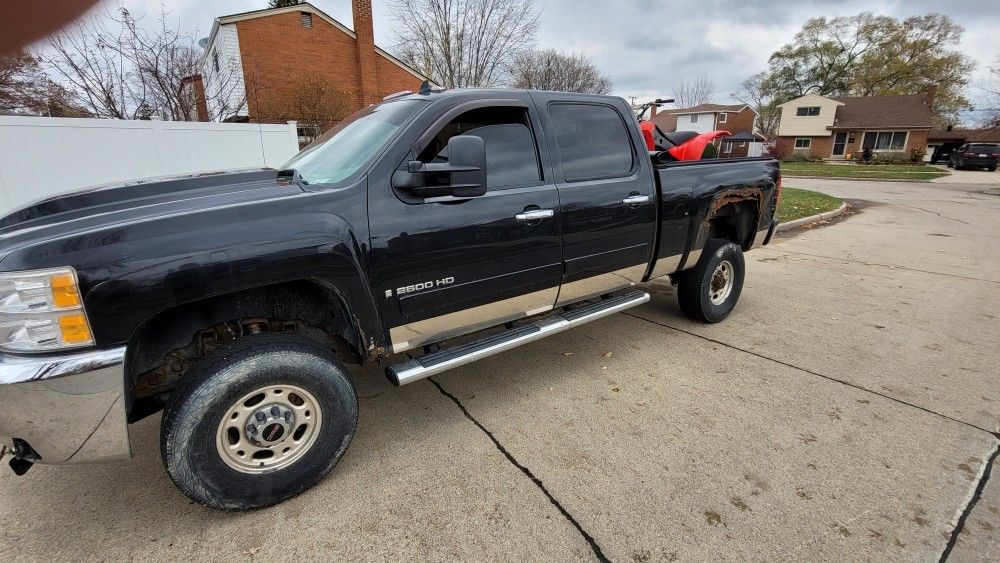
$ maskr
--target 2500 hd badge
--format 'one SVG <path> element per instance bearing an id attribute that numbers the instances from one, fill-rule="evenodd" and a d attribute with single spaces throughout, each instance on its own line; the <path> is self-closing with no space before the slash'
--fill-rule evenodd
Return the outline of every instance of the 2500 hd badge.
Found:
<path id="1" fill-rule="evenodd" d="M 618 97 L 534 91 L 465 89 L 401 94 L 354 113 L 289 161 L 283 169 L 211 174 L 72 193 L 31 204 L 0 218 L 0 439 L 19 474 L 33 465 L 120 460 L 131 457 L 129 425 L 161 411 L 161 462 L 178 489 L 197 502 L 216 509 L 248 509 L 272 505 L 307 490 L 334 468 L 355 434 L 359 401 L 345 364 L 384 363 L 386 376 L 397 385 L 407 384 L 649 301 L 643 283 L 667 276 L 676 286 L 682 312 L 698 322 L 718 323 L 734 310 L 744 285 L 744 252 L 771 240 L 780 190 L 779 163 L 766 157 L 683 161 L 662 147 L 681 146 L 694 135 L 652 131 L 650 147 L 627 103 Z"/>

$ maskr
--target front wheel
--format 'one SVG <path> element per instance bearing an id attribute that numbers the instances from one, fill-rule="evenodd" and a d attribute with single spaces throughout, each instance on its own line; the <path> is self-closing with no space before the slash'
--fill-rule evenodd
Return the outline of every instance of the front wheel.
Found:
<path id="1" fill-rule="evenodd" d="M 696 266 L 690 270 L 682 272 L 678 278 L 678 300 L 683 313 L 693 320 L 708 323 L 714 323 L 722 321 L 731 313 L 739 298 L 744 283 L 745 265 L 742 249 L 739 245 L 722 239 L 709 239 Z"/>
<path id="2" fill-rule="evenodd" d="M 270 506 L 296 495 L 317 483 L 337 464 L 354 435 L 358 414 L 357 395 L 345 369 L 329 350 L 305 338 L 287 334 L 259 334 L 239 339 L 214 351 L 193 367 L 172 395 L 163 416 L 161 435 L 161 454 L 166 470 L 177 487 L 191 499 L 212 509 L 243 510 Z"/>

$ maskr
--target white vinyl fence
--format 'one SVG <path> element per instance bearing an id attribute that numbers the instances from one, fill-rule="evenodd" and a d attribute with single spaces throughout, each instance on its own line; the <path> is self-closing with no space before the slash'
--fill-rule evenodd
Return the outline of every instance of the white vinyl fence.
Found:
<path id="1" fill-rule="evenodd" d="M 122 120 L 0 116 L 0 216 L 30 202 L 87 187 L 174 175 L 246 168 L 279 167 L 299 150 L 295 121 L 284 124 L 237 124 L 206 122 L 127 121 Z"/>

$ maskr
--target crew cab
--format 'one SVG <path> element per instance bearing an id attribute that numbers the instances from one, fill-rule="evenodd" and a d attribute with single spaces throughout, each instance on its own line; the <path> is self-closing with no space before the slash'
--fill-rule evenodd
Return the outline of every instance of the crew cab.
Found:
<path id="1" fill-rule="evenodd" d="M 701 322 L 720 322 L 734 309 L 744 284 L 744 252 L 771 240 L 780 188 L 779 163 L 766 157 L 678 162 L 647 150 L 635 118 L 622 98 L 539 91 L 465 89 L 403 93 L 354 113 L 288 162 L 284 169 L 210 174 L 72 193 L 28 205 L 0 219 L 0 436 L 16 473 L 33 465 L 122 460 L 130 457 L 129 425 L 162 410 L 161 457 L 171 480 L 193 500 L 216 509 L 247 509 L 271 505 L 304 491 L 332 470 L 352 440 L 359 402 L 345 364 L 383 363 L 389 380 L 401 386 L 649 301 L 642 283 L 667 276 L 675 285 L 683 313 Z"/>

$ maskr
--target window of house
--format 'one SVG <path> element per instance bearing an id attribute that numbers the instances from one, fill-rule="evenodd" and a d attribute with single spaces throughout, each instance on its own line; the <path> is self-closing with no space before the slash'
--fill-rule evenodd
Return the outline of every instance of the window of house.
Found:
<path id="1" fill-rule="evenodd" d="M 307 28 L 311 28 L 313 23 L 312 20 L 312 14 L 308 12 L 301 12 L 301 25 Z"/>
<path id="2" fill-rule="evenodd" d="M 566 181 L 580 181 L 622 177 L 630 175 L 634 167 L 634 153 L 627 128 L 621 115 L 612 107 L 603 105 L 554 103 L 548 106 Z"/>
<path id="3" fill-rule="evenodd" d="M 794 146 L 797 149 L 807 149 L 811 147 L 811 138 L 796 138 Z"/>
<path id="4" fill-rule="evenodd" d="M 723 154 L 727 154 L 732 152 L 732 147 L 733 143 L 729 142 L 724 142 L 723 145 Z"/>
<path id="5" fill-rule="evenodd" d="M 526 109 L 520 107 L 490 106 L 471 110 L 460 115 L 445 125 L 421 152 L 417 158 L 423 162 L 448 162 L 447 142 L 453 137 L 459 135 L 469 135 L 481 137 L 485 141 L 487 164 L 487 185 L 490 190 L 538 185 L 542 178 L 537 149 Z"/>
<path id="6" fill-rule="evenodd" d="M 719 118 L 718 123 L 726 123 L 727 119 L 727 114 L 726 112 L 722 112 L 719 114 Z"/>
<path id="7" fill-rule="evenodd" d="M 698 114 L 693 114 L 690 116 L 690 120 L 692 124 L 694 124 L 698 122 Z"/>
<path id="8" fill-rule="evenodd" d="M 746 142 L 740 142 L 738 146 L 740 147 L 738 148 L 744 148 L 746 146 Z"/>
<path id="9" fill-rule="evenodd" d="M 808 106 L 806 107 L 798 107 L 796 113 L 797 116 L 818 116 L 820 113 L 820 106 Z"/>
<path id="10" fill-rule="evenodd" d="M 862 149 L 871 149 L 877 151 L 899 151 L 904 150 L 906 141 L 907 133 L 904 131 L 869 131 L 864 134 L 862 145 Z"/>

